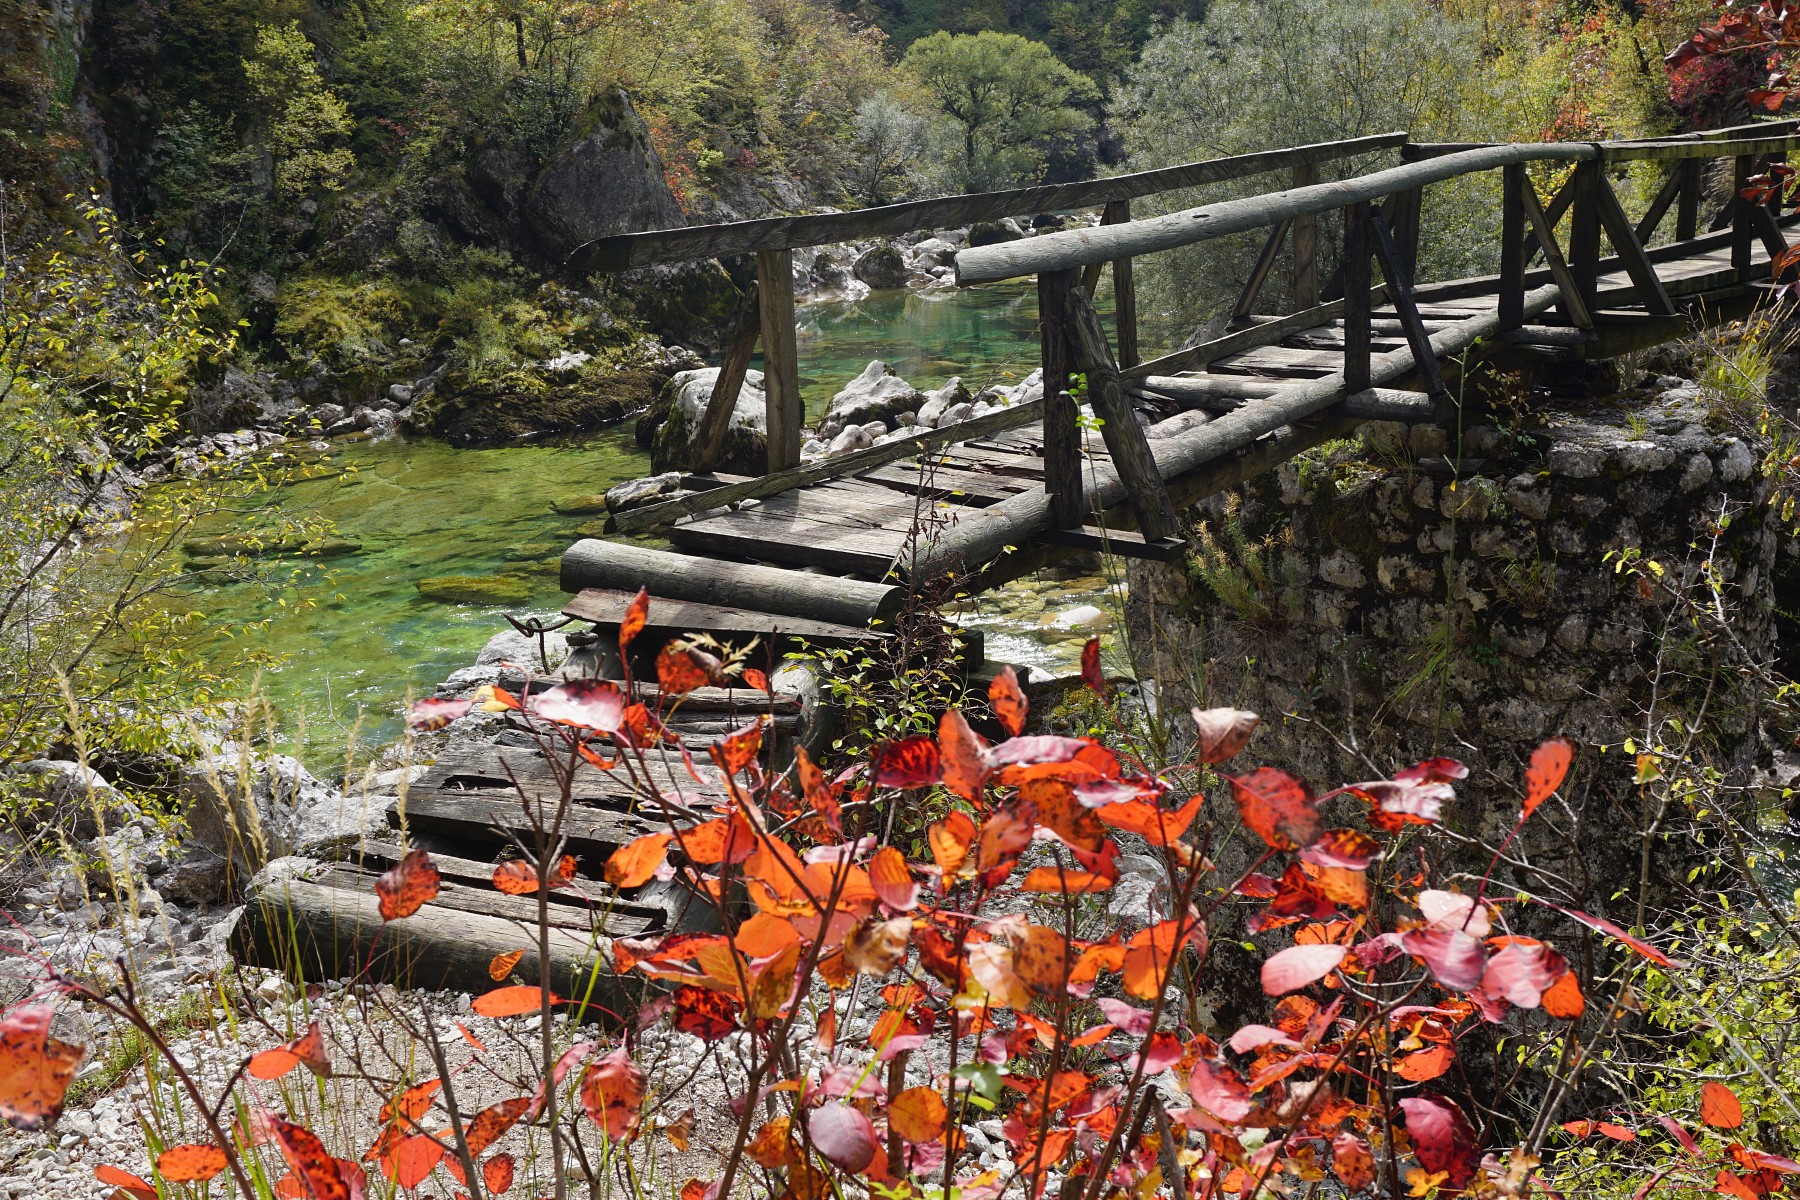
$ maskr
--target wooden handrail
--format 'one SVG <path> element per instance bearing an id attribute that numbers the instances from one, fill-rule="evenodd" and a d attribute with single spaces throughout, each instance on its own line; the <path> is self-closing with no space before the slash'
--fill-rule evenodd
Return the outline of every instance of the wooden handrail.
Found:
<path id="1" fill-rule="evenodd" d="M 1405 130 L 1358 138 L 1233 156 L 1094 180 L 920 200 L 841 213 L 788 216 L 612 236 L 586 244 L 569 255 L 568 264 L 585 272 L 609 273 L 654 265 L 814 246 L 1078 208 L 1088 207 L 1398 147 L 1408 142 Z"/>

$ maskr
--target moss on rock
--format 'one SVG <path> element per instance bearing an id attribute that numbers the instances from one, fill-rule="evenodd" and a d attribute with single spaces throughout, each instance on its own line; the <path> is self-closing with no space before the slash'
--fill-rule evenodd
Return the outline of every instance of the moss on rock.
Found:
<path id="1" fill-rule="evenodd" d="M 491 575 L 487 576 L 446 576 L 418 580 L 415 586 L 422 599 L 453 604 L 488 605 L 515 605 L 525 603 L 533 591 L 527 580 L 511 575 Z"/>
<path id="2" fill-rule="evenodd" d="M 594 429 L 617 421 L 652 402 L 670 374 L 665 368 L 644 366 L 615 368 L 594 362 L 564 381 L 532 366 L 496 372 L 458 368 L 441 380 L 423 415 L 423 426 L 430 432 L 460 446 L 516 440 L 534 435 Z"/>

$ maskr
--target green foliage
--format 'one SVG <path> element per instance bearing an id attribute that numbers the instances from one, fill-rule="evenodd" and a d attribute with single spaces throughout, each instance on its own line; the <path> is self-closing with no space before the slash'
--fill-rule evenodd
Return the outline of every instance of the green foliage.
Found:
<path id="1" fill-rule="evenodd" d="M 348 148 L 336 144 L 352 131 L 348 107 L 322 82 L 311 46 L 296 22 L 282 26 L 264 26 L 258 32 L 254 56 L 243 61 L 249 103 L 263 123 L 265 143 L 274 163 L 276 197 L 278 201 L 294 201 L 317 189 L 336 190 L 354 161 Z"/>
<path id="2" fill-rule="evenodd" d="M 1298 618 L 1302 612 L 1304 579 L 1293 549 L 1291 528 L 1284 525 L 1273 532 L 1257 535 L 1246 527 L 1236 495 L 1230 497 L 1220 521 L 1202 520 L 1195 529 L 1196 545 L 1188 560 L 1190 575 L 1243 620 L 1256 624 L 1277 623 Z"/>
<path id="3" fill-rule="evenodd" d="M 951 187 L 967 191 L 987 190 L 1036 179 L 1042 171 L 1052 142 L 1086 134 L 1094 120 L 1077 106 L 1099 97 L 1093 81 L 1067 67 L 1044 45 L 1016 35 L 988 31 L 960 36 L 940 32 L 913 43 L 901 63 L 915 75 L 956 130 L 957 144 L 948 172 Z"/>

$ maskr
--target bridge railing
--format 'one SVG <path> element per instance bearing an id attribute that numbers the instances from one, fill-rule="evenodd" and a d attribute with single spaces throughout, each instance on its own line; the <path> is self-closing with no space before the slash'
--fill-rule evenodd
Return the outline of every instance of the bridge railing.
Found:
<path id="1" fill-rule="evenodd" d="M 1795 121 L 1679 137 L 1638 141 L 1487 145 L 1408 145 L 1402 165 L 1330 183 L 1317 183 L 1097 228 L 1068 230 L 957 253 L 956 280 L 965 285 L 1036 276 L 1040 295 L 1045 389 L 1044 432 L 1046 486 L 1052 523 L 1066 528 L 1085 521 L 1090 499 L 1083 494 L 1077 403 L 1068 388 L 1072 375 L 1082 375 L 1124 493 L 1146 540 L 1166 539 L 1178 530 L 1174 507 L 1162 472 L 1130 408 L 1126 385 L 1206 365 L 1317 325 L 1342 321 L 1342 376 L 1329 388 L 1311 388 L 1303 411 L 1319 411 L 1370 388 L 1374 308 L 1392 305 L 1426 392 L 1441 398 L 1446 386 L 1414 293 L 1422 189 L 1470 174 L 1500 171 L 1503 196 L 1499 278 L 1467 283 L 1498 297 L 1497 335 L 1516 338 L 1527 320 L 1555 304 L 1577 337 L 1593 331 L 1599 311 L 1602 234 L 1630 281 L 1630 297 L 1655 317 L 1679 314 L 1653 263 L 1729 243 L 1735 284 L 1746 286 L 1759 239 L 1772 259 L 1787 247 L 1771 208 L 1743 197 L 1745 183 L 1760 167 L 1800 147 Z M 1264 228 L 1273 229 L 1232 312 L 1234 329 L 1221 337 L 1144 364 L 1113 356 L 1080 279 L 1100 264 L 1128 265 L 1137 257 Z M 1336 210 L 1345 214 L 1338 300 L 1308 306 L 1277 320 L 1247 325 L 1256 297 L 1285 240 L 1300 224 Z M 1641 160 L 1676 164 L 1643 218 L 1633 223 L 1610 184 L 1606 165 Z M 1707 236 L 1698 233 L 1703 161 L 1733 159 L 1733 186 Z M 1548 206 L 1539 198 L 1526 167 L 1542 162 L 1570 163 L 1575 169 Z M 1644 245 L 1672 208 L 1677 212 L 1676 244 L 1652 253 Z M 1556 230 L 1565 213 L 1570 219 L 1566 255 Z M 1539 252 L 1547 266 L 1535 275 L 1530 267 Z M 1371 259 L 1380 267 L 1381 283 L 1371 279 Z M 1456 284 L 1432 292 L 1454 296 Z"/>

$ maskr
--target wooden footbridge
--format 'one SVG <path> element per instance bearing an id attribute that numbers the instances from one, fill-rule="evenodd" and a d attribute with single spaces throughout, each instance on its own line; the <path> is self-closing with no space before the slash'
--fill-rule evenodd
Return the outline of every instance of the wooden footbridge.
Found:
<path id="1" fill-rule="evenodd" d="M 697 436 L 697 457 L 714 462 L 756 343 L 766 362 L 768 473 L 748 479 L 695 471 L 683 481 L 689 493 L 612 516 L 619 534 L 659 533 L 667 550 L 628 540 L 581 540 L 561 560 L 568 616 L 596 625 L 606 646 L 639 586 L 652 593 L 651 627 L 633 645 L 651 657 L 668 638 L 698 631 L 777 653 L 802 642 L 830 647 L 885 637 L 908 591 L 953 571 L 972 592 L 1085 548 L 1156 557 L 1182 553 L 1180 509 L 1371 420 L 1432 421 L 1448 415 L 1457 365 L 1471 354 L 1572 362 L 1687 335 L 1698 323 L 1747 308 L 1765 291 L 1787 222 L 1744 196 L 1747 182 L 1800 145 L 1794 122 L 1649 141 L 1482 146 L 1412 144 L 1402 133 L 1279 150 L 1088 182 L 928 200 L 857 212 L 782 218 L 612 237 L 588 247 L 584 267 L 599 271 L 754 254 L 758 273 Z M 802 247 L 1096 206 L 1104 223 L 960 251 L 955 274 L 964 286 L 1036 276 L 1044 395 L 959 424 L 804 466 L 791 252 Z M 509 729 L 499 742 L 443 755 L 394 814 L 394 843 L 365 842 L 359 864 L 325 864 L 261 889 L 236 931 L 244 958 L 326 977 L 356 966 L 430 985 L 480 986 L 490 958 L 510 947 L 535 945 L 536 901 L 494 893 L 485 881 L 507 841 L 530 844 L 520 806 L 553 804 L 558 782 L 525 729 Z M 1222 334 L 1147 362 L 1139 355 L 1133 265 L 1138 257 L 1259 229 L 1268 232 Z M 1424 189 L 1497 171 L 1503 206 L 1494 275 L 1417 282 Z M 613 893 L 600 885 L 554 899 L 549 966 L 559 991 L 582 995 L 602 934 L 645 933 L 681 921 L 681 896 Z M 660 822 L 639 781 L 581 766 L 572 786 L 579 810 L 567 830 L 586 879 L 596 879 L 611 848 Z M 769 718 L 772 742 L 802 735 L 801 700 L 738 689 L 690 695 L 670 720 L 696 750 L 754 714 Z M 433 850 L 447 884 L 424 918 L 385 936 L 371 896 L 373 877 L 404 853 L 403 841 Z M 1161 193 L 1278 172 L 1288 175 L 1281 189 L 1136 221 L 1130 203 Z M 1661 165 L 1664 182 L 1643 214 L 1627 213 L 1611 178 L 1630 163 Z M 1295 312 L 1267 315 L 1257 301 L 1288 246 Z M 1321 217 L 1341 213 L 1342 246 L 1334 276 L 1320 271 Z M 1091 299 L 1101 271 L 1111 268 L 1117 333 L 1110 341 Z M 1399 162 L 1321 183 L 1322 164 L 1384 154 Z M 674 770 L 663 782 L 698 810 L 708 806 L 706 779 Z M 1082 430 L 1080 400 L 1101 420 L 1098 438 Z M 1532 176 L 1562 179 L 1551 199 L 1541 198 Z M 536 949 L 516 969 L 535 979 Z M 605 659 L 578 668 L 620 675 Z"/>
<path id="2" fill-rule="evenodd" d="M 956 569 L 978 590 L 1075 550 L 1105 547 L 1130 556 L 1180 554 L 1180 509 L 1370 420 L 1428 421 L 1448 416 L 1454 361 L 1471 354 L 1562 361 L 1598 357 L 1687 335 L 1702 321 L 1744 309 L 1768 288 L 1771 259 L 1786 249 L 1783 218 L 1742 195 L 1748 181 L 1800 145 L 1795 121 L 1645 141 L 1500 145 L 1417 144 L 1398 133 L 1257 153 L 1088 182 L 919 201 L 863 211 L 779 218 L 611 237 L 586 248 L 584 266 L 602 272 L 695 259 L 755 255 L 757 276 L 696 439 L 696 460 L 712 463 L 756 343 L 762 343 L 767 395 L 768 473 L 748 480 L 698 472 L 683 480 L 690 494 L 613 515 L 612 529 L 667 538 L 668 551 L 608 539 L 577 542 L 562 559 L 569 615 L 611 625 L 640 584 L 713 632 L 857 636 L 891 613 L 908 587 Z M 959 251 L 956 282 L 971 285 L 1036 276 L 1045 395 L 947 428 L 803 466 L 792 259 L 794 249 L 1039 213 L 1099 207 L 1103 223 Z M 1268 231 L 1222 334 L 1147 362 L 1140 357 L 1133 260 L 1219 237 Z M 1502 209 L 1494 275 L 1442 281 L 1416 281 L 1425 190 L 1473 175 L 1499 174 Z M 1131 202 L 1182 188 L 1283 172 L 1281 189 L 1136 220 Z M 1634 162 L 1661 166 L 1664 182 L 1645 212 L 1629 214 L 1612 181 Z M 1295 311 L 1269 316 L 1257 304 L 1287 246 Z M 1342 243 L 1335 274 L 1321 278 L 1320 218 L 1341 213 Z M 1117 336 L 1109 340 L 1091 297 L 1102 270 L 1111 269 Z M 1321 183 L 1322 164 L 1391 156 L 1398 161 Z M 1100 437 L 1083 436 L 1078 399 L 1100 419 Z M 1547 201 L 1533 176 L 1563 179 Z"/>

